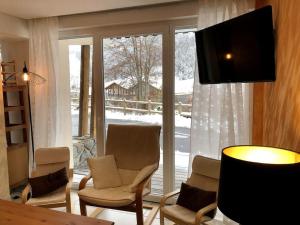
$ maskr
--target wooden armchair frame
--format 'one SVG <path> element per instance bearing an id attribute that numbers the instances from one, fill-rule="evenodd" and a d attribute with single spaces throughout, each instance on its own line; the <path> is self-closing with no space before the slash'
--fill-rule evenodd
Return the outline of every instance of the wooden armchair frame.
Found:
<path id="1" fill-rule="evenodd" d="M 86 216 L 87 216 L 86 206 L 88 205 L 97 207 L 127 211 L 136 213 L 137 224 L 140 225 L 150 225 L 154 219 L 157 212 L 158 212 L 159 208 L 160 207 L 144 204 L 143 203 L 143 191 L 145 187 L 149 184 L 150 180 L 151 180 L 152 174 L 150 176 L 146 177 L 143 181 L 138 184 L 135 193 L 135 201 L 130 204 L 126 206 L 118 207 L 106 206 L 90 203 L 83 200 L 79 198 L 81 215 Z M 81 181 L 79 185 L 79 191 L 85 188 L 87 183 L 92 177 L 90 174 L 88 176 L 84 177 Z M 143 208 L 151 209 L 151 211 L 147 219 L 144 224 L 143 213 Z M 97 213 L 96 215 L 93 216 L 97 216 Z"/>

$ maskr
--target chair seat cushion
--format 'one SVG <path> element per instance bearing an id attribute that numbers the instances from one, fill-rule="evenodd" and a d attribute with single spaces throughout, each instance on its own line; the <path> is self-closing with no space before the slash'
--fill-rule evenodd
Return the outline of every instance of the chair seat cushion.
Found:
<path id="1" fill-rule="evenodd" d="M 193 211 L 176 204 L 174 205 L 168 205 L 161 208 L 161 210 L 164 214 L 166 218 L 179 220 L 180 222 L 181 220 L 182 224 L 190 225 L 194 225 L 195 224 L 195 220 L 196 212 Z M 210 220 L 211 218 L 204 216 L 202 219 L 202 221 Z"/>
<path id="2" fill-rule="evenodd" d="M 134 202 L 135 200 L 135 193 L 132 193 L 128 191 L 128 185 L 124 186 L 116 187 L 115 188 L 97 189 L 93 187 L 87 187 L 83 189 L 78 192 L 79 198 L 86 202 L 97 205 L 101 206 L 112 207 L 119 207 L 128 205 Z M 144 188 L 143 195 L 150 193 L 149 189 Z"/>
<path id="3" fill-rule="evenodd" d="M 31 187 L 32 197 L 36 198 L 52 192 L 63 186 L 65 186 L 68 182 L 68 178 L 66 170 L 66 168 L 63 168 L 55 172 L 47 174 L 47 175 L 30 178 L 29 177 L 29 182 Z"/>
<path id="4" fill-rule="evenodd" d="M 66 187 L 64 186 L 58 189 L 53 192 L 47 194 L 41 197 L 31 198 L 26 202 L 26 204 L 36 206 L 38 206 L 50 204 L 64 203 L 66 199 Z"/>

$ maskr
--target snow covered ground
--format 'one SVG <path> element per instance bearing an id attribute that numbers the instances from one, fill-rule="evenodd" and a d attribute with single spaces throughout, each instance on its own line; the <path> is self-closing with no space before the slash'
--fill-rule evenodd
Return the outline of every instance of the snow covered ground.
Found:
<path id="1" fill-rule="evenodd" d="M 152 115 L 146 114 L 140 114 L 126 113 L 126 115 L 122 112 L 107 110 L 105 111 L 106 119 L 122 120 L 127 121 L 138 121 L 144 123 L 158 124 L 162 124 L 162 115 L 158 114 L 150 114 Z M 175 126 L 178 127 L 190 128 L 191 124 L 191 118 L 187 118 L 179 115 L 175 115 Z M 79 115 L 79 110 L 76 110 L 72 109 L 72 115 Z M 73 124 L 74 127 L 77 124 Z"/>

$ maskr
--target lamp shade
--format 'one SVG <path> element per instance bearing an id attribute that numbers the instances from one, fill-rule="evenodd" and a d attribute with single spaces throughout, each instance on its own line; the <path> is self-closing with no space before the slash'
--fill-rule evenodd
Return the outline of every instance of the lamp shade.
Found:
<path id="1" fill-rule="evenodd" d="M 300 198 L 300 154 L 288 150 L 270 147 L 256 146 L 234 146 L 225 148 L 222 152 L 218 199 L 218 207 L 222 213 L 231 219 L 243 225 L 271 225 L 280 224 L 284 225 L 293 224 L 300 224 L 299 210 Z"/>

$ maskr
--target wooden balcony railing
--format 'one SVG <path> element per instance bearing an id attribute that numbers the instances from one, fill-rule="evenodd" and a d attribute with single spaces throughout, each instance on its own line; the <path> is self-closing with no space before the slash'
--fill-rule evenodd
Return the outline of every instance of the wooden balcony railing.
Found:
<path id="1" fill-rule="evenodd" d="M 105 99 L 106 105 L 105 104 L 105 109 L 110 110 L 115 110 L 123 112 L 125 116 L 127 112 L 137 112 L 145 114 L 162 114 L 163 106 L 162 102 L 155 102 L 150 100 L 146 101 L 144 101 L 128 100 L 124 98 L 125 99 Z M 191 115 L 191 110 L 192 104 L 184 104 L 180 102 L 176 103 L 175 104 L 175 109 L 178 114 L 182 116 L 189 117 L 190 119 Z M 79 107 L 79 103 L 75 103 L 80 99 L 76 98 L 72 98 L 72 102 L 71 106 L 77 108 L 75 107 Z M 138 107 L 142 105 L 144 107 Z M 91 107 L 89 103 L 89 108 Z"/>

